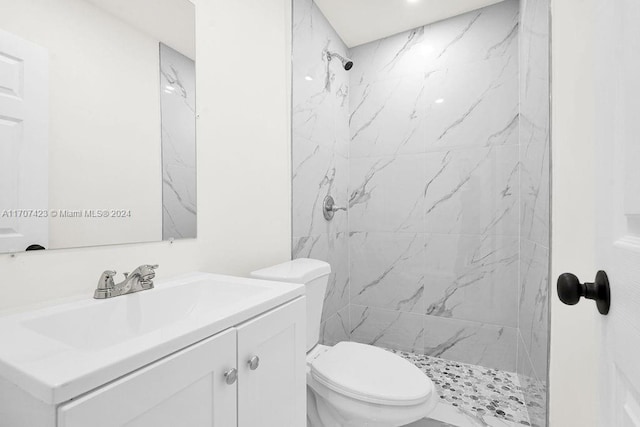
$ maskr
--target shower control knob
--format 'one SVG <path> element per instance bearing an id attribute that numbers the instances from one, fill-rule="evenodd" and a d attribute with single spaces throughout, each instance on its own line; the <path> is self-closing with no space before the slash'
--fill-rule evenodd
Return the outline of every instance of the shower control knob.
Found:
<path id="1" fill-rule="evenodd" d="M 608 314 L 610 307 L 610 288 L 607 274 L 603 271 L 599 271 L 596 276 L 595 282 L 591 283 L 580 283 L 578 277 L 570 273 L 565 273 L 559 276 L 557 283 L 557 291 L 560 299 L 564 304 L 573 305 L 579 303 L 581 296 L 595 301 L 599 312 L 604 315 Z"/>
<path id="2" fill-rule="evenodd" d="M 325 197 L 322 206 L 324 218 L 328 221 L 330 221 L 333 219 L 335 212 L 342 210 L 342 211 L 346 211 L 347 209 L 343 207 L 338 207 L 335 203 L 335 199 L 329 195 Z"/>
<path id="3" fill-rule="evenodd" d="M 251 370 L 255 370 L 259 367 L 260 361 L 259 357 L 258 356 L 254 356 L 248 361 L 248 365 L 250 369 Z"/>
<path id="4" fill-rule="evenodd" d="M 238 375 L 237 373 L 237 369 L 234 368 L 230 370 L 226 372 L 225 371 L 224 377 L 225 375 L 225 382 L 229 385 L 230 385 L 234 384 L 237 380 Z"/>

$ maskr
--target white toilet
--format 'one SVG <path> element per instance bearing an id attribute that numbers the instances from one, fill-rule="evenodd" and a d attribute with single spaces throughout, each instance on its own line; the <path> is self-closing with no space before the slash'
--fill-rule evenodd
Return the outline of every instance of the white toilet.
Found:
<path id="1" fill-rule="evenodd" d="M 404 426 L 427 416 L 436 404 L 437 396 L 433 383 L 426 375 L 411 363 L 396 355 L 378 347 L 350 342 L 342 342 L 330 347 L 318 344 L 323 303 L 331 268 L 328 263 L 310 259 L 298 259 L 251 273 L 253 277 L 261 279 L 306 284 L 307 316 L 307 413 L 308 425 L 314 427 L 327 427 L 350 426 L 357 427 L 389 427 Z"/>

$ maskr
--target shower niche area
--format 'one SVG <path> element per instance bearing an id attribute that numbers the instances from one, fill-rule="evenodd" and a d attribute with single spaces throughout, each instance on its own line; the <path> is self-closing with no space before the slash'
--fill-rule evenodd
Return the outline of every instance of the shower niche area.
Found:
<path id="1" fill-rule="evenodd" d="M 328 346 L 348 339 L 394 350 L 418 365 L 435 381 L 441 400 L 432 420 L 415 426 L 500 426 L 519 425 L 546 426 L 549 329 L 549 85 L 549 0 L 509 0 L 358 46 L 347 46 L 313 0 L 293 0 L 293 51 L 292 154 L 293 258 L 308 257 L 329 261 L 333 271 L 324 306 L 321 341 Z M 332 220 L 325 220 L 322 203 L 331 195 L 337 208 Z"/>

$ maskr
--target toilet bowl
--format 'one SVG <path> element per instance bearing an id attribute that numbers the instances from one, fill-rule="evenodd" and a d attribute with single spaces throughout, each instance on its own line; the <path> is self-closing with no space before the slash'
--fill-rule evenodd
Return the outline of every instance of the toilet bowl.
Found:
<path id="1" fill-rule="evenodd" d="M 351 342 L 341 342 L 332 347 L 318 344 L 322 308 L 328 280 L 331 270 L 329 264 L 321 261 L 308 259 L 299 259 L 251 273 L 254 278 L 304 284 L 306 288 L 307 318 L 307 416 L 309 427 L 399 427 L 426 417 L 436 405 L 437 395 L 433 383 L 420 369 L 404 359 L 383 349 L 369 345 Z"/>
<path id="2" fill-rule="evenodd" d="M 368 345 L 350 342 L 341 342 L 332 347 L 319 345 L 307 355 L 307 383 L 308 391 L 313 397 L 308 397 L 308 418 L 312 427 L 354 426 L 389 427 L 402 426 L 426 417 L 436 404 L 436 393 L 433 385 L 429 378 L 411 363 L 383 349 Z"/>

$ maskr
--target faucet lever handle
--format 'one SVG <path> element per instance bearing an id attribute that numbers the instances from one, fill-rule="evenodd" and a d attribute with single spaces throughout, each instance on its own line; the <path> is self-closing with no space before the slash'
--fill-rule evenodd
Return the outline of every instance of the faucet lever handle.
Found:
<path id="1" fill-rule="evenodd" d="M 113 277 L 118 273 L 115 271 L 109 270 L 105 270 L 102 274 L 99 280 L 98 285 L 98 289 L 100 290 L 104 290 L 113 289 L 115 286 L 115 282 L 114 284 Z"/>

